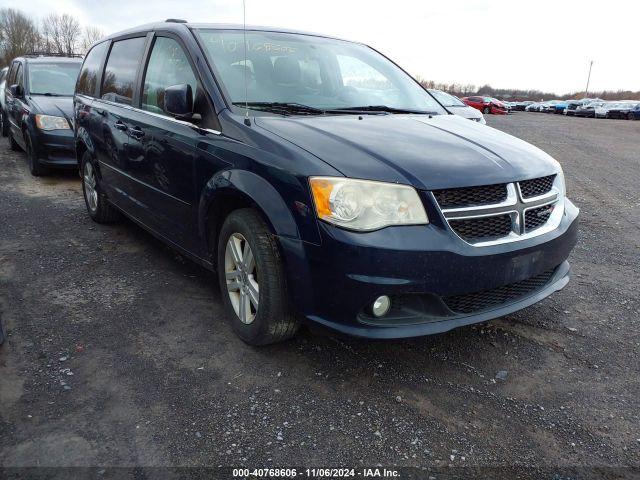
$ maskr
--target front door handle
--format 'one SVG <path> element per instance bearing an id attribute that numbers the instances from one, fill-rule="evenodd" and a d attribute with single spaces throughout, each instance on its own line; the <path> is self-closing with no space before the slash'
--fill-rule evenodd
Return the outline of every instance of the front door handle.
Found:
<path id="1" fill-rule="evenodd" d="M 126 124 L 119 120 L 117 121 L 116 121 L 114 125 L 117 130 L 123 131 L 127 131 L 128 128 Z"/>
<path id="2" fill-rule="evenodd" d="M 144 137 L 145 133 L 139 126 L 135 126 L 137 127 L 133 127 L 130 131 L 130 135 L 134 138 L 139 139 L 143 137 Z"/>

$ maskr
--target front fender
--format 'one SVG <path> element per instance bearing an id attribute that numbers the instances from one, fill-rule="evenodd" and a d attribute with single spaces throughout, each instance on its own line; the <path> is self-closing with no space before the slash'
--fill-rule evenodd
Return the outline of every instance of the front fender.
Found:
<path id="1" fill-rule="evenodd" d="M 74 137 L 74 142 L 76 151 L 76 155 L 80 163 L 81 158 L 79 158 L 77 154 L 81 145 L 82 149 L 86 149 L 95 159 L 95 147 L 91 139 L 89 132 L 83 127 L 77 127 Z"/>
<path id="2" fill-rule="evenodd" d="M 235 169 L 228 169 L 218 173 L 209 180 L 204 188 L 199 203 L 198 217 L 200 238 L 206 238 L 207 231 L 208 213 L 210 208 L 217 200 L 231 193 L 239 193 L 253 202 L 262 210 L 276 235 L 294 239 L 301 239 L 302 237 L 298 224 L 294 218 L 291 210 L 286 204 L 281 195 L 274 186 L 262 177 L 250 171 Z"/>
<path id="3" fill-rule="evenodd" d="M 300 310 L 311 301 L 311 288 L 305 249 L 307 243 L 320 243 L 320 237 L 313 209 L 299 201 L 292 201 L 295 210 L 288 208 L 286 201 L 276 188 L 261 176 L 246 170 L 229 169 L 219 172 L 207 182 L 201 196 L 198 209 L 199 227 L 201 238 L 208 238 L 209 214 L 211 207 L 218 201 L 224 202 L 231 195 L 240 195 L 254 203 L 264 214 L 278 240 L 287 268 L 288 285 L 293 303 Z M 286 191 L 286 186 L 280 186 L 282 191 Z M 291 176 L 287 179 L 291 182 L 295 177 Z"/>

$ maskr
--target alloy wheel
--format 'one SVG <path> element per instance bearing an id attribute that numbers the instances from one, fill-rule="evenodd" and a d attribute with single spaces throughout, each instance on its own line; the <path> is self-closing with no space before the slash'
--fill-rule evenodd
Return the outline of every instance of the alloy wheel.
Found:
<path id="1" fill-rule="evenodd" d="M 259 285 L 255 259 L 249 243 L 241 233 L 234 233 L 228 239 L 225 250 L 225 271 L 227 290 L 230 300 L 236 314 L 242 323 L 251 324 L 255 319 L 258 310 L 259 298 Z"/>
<path id="2" fill-rule="evenodd" d="M 92 165 L 90 162 L 86 162 L 85 164 L 83 180 L 85 197 L 90 210 L 94 213 L 97 209 L 98 203 L 98 196 L 95 173 Z"/>

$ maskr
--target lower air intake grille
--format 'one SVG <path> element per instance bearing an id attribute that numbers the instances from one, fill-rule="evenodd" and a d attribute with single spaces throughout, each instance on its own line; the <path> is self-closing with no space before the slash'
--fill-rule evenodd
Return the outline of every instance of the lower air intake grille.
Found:
<path id="1" fill-rule="evenodd" d="M 554 207 L 553 205 L 547 205 L 525 211 L 525 232 L 531 231 L 543 225 L 548 221 L 550 216 L 553 211 Z"/>
<path id="2" fill-rule="evenodd" d="M 541 289 L 549 282 L 553 275 L 555 268 L 536 276 L 522 281 L 488 290 L 474 293 L 445 297 L 442 298 L 448 308 L 454 312 L 466 314 L 485 310 L 505 304 L 516 300 Z"/>
<path id="3" fill-rule="evenodd" d="M 459 236 L 468 241 L 474 241 L 507 236 L 512 230 L 510 214 L 496 216 L 471 218 L 467 219 L 449 220 L 450 226 Z"/>
<path id="4" fill-rule="evenodd" d="M 433 193 L 441 209 L 491 204 L 503 202 L 507 199 L 507 188 L 506 184 L 496 184 L 492 185 L 435 190 L 434 189 Z"/>
<path id="5" fill-rule="evenodd" d="M 527 199 L 545 194 L 551 191 L 555 177 L 555 175 L 549 175 L 551 176 L 542 177 L 530 180 L 527 180 L 519 182 L 520 190 L 523 198 Z"/>

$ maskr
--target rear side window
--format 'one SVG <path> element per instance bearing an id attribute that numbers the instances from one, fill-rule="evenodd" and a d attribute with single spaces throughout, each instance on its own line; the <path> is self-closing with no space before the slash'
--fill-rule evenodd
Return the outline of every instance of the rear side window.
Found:
<path id="1" fill-rule="evenodd" d="M 105 69 L 102 83 L 101 94 L 101 98 L 106 100 L 131 105 L 134 87 L 137 71 L 142 59 L 146 37 L 137 37 L 119 41 L 113 43 Z"/>
<path id="2" fill-rule="evenodd" d="M 168 37 L 158 37 L 155 42 L 149 60 L 143 84 L 142 103 L 142 109 L 161 114 L 165 114 L 164 103 L 164 91 L 168 86 L 187 84 L 191 86 L 194 97 L 198 96 L 198 82 L 185 53 L 179 43 Z"/>
<path id="3" fill-rule="evenodd" d="M 95 46 L 94 46 L 85 58 L 78 80 L 76 88 L 76 93 L 92 96 L 95 96 L 98 76 L 99 71 L 101 66 L 108 46 L 108 42 L 104 42 Z"/>

